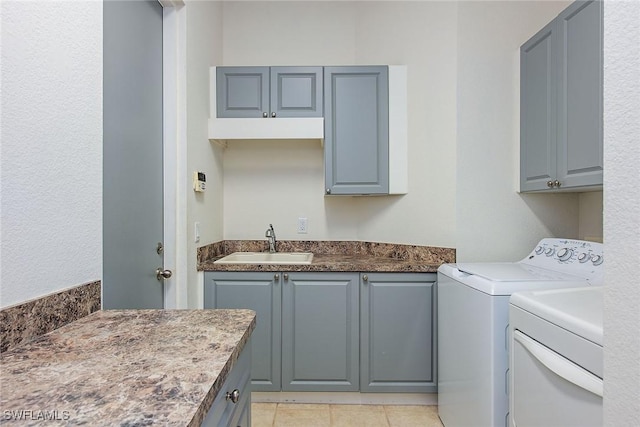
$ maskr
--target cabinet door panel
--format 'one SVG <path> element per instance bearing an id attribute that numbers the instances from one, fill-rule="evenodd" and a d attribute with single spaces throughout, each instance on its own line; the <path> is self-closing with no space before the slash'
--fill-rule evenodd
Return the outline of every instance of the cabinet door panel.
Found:
<path id="1" fill-rule="evenodd" d="M 435 356 L 434 346 L 435 308 L 435 275 L 431 274 L 390 273 L 368 274 L 368 280 L 361 283 L 361 391 L 400 392 L 420 392 L 435 391 L 436 383 L 434 376 Z"/>
<path id="2" fill-rule="evenodd" d="M 253 391 L 279 391 L 281 384 L 281 289 L 280 282 L 274 279 L 274 273 L 205 273 L 204 308 L 246 308 L 256 311 L 257 324 L 252 336 L 252 377 Z"/>
<path id="3" fill-rule="evenodd" d="M 558 157 L 558 178 L 564 187 L 583 186 L 602 184 L 603 169 L 602 120 L 602 1 L 575 3 L 561 13 L 558 19 L 559 29 L 559 74 L 558 109 L 559 116 L 558 125 L 558 140 L 565 143 L 559 144 Z"/>
<path id="4" fill-rule="evenodd" d="M 389 166 L 388 67 L 325 67 L 324 73 L 325 107 L 325 174 L 326 188 L 333 194 L 384 194 L 389 192 Z"/>
<path id="5" fill-rule="evenodd" d="M 549 24 L 521 47 L 521 118 L 520 122 L 521 130 L 521 191 L 526 191 L 546 189 L 548 181 L 555 180 L 556 174 L 556 64 L 555 49 L 556 37 L 554 24 Z"/>
<path id="6" fill-rule="evenodd" d="M 283 281 L 283 391 L 358 391 L 358 344 L 359 338 L 357 273 L 342 274 L 338 273 L 296 273 L 289 275 L 289 279 Z"/>
<path id="7" fill-rule="evenodd" d="M 276 113 L 276 117 L 322 117 L 323 113 L 322 106 L 322 98 L 323 94 L 322 89 L 323 82 L 322 77 L 322 67 L 271 67 L 271 112 Z"/>
<path id="8" fill-rule="evenodd" d="M 258 118 L 269 112 L 269 67 L 218 67 L 216 71 L 217 87 L 217 116 L 223 118 Z"/>

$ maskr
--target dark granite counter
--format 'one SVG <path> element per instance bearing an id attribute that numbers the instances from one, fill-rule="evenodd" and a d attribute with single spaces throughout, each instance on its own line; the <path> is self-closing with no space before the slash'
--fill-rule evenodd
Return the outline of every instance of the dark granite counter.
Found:
<path id="1" fill-rule="evenodd" d="M 215 264 L 216 260 L 234 252 L 259 252 L 265 249 L 265 241 L 225 241 L 203 247 L 198 249 L 198 270 L 205 271 L 306 271 L 319 272 L 323 271 L 376 272 L 436 272 L 441 263 L 455 263 L 455 249 L 448 248 L 380 243 L 344 241 L 278 241 L 278 252 L 312 252 L 314 256 L 311 264 L 298 264 L 294 265 L 280 264 Z"/>
<path id="2" fill-rule="evenodd" d="M 99 311 L 11 349 L 0 355 L 0 409 L 0 424 L 38 425 L 44 422 L 48 425 L 122 425 L 199 426 L 204 418 L 255 327 L 255 312 L 248 310 L 110 310 Z"/>

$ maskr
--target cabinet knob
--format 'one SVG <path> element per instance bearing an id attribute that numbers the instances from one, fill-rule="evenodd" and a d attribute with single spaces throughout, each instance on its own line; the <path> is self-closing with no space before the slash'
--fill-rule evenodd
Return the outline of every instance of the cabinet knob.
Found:
<path id="1" fill-rule="evenodd" d="M 324 191 L 326 191 L 326 194 L 331 194 L 331 190 L 332 189 L 328 188 Z"/>
<path id="2" fill-rule="evenodd" d="M 225 398 L 228 402 L 229 400 L 234 403 L 234 404 L 238 402 L 240 395 L 240 391 L 237 389 L 235 389 L 231 392 L 226 392 L 225 397 Z"/>
<path id="3" fill-rule="evenodd" d="M 278 281 L 280 279 L 280 275 L 278 274 L 274 274 L 274 280 Z"/>
<path id="4" fill-rule="evenodd" d="M 554 182 L 552 181 L 547 181 L 547 187 L 552 188 L 553 188 L 554 184 Z"/>
<path id="5" fill-rule="evenodd" d="M 272 118 L 275 118 L 276 117 L 276 113 L 274 112 L 272 112 L 271 115 Z"/>
<path id="6" fill-rule="evenodd" d="M 368 274 L 367 276 L 366 274 L 362 276 L 362 280 L 365 282 L 369 281 L 368 280 Z"/>
<path id="7" fill-rule="evenodd" d="M 267 118 L 268 116 L 267 112 L 263 112 L 263 115 L 262 113 L 263 118 Z"/>
<path id="8" fill-rule="evenodd" d="M 553 182 L 553 186 L 556 188 L 560 188 L 561 184 L 558 180 L 556 180 Z"/>
<path id="9" fill-rule="evenodd" d="M 289 279 L 289 275 L 286 273 L 284 273 L 283 276 L 283 278 L 285 281 Z"/>

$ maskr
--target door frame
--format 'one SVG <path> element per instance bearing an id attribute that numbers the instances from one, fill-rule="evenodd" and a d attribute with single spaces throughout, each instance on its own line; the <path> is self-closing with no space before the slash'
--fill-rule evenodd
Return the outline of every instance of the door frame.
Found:
<path id="1" fill-rule="evenodd" d="M 164 281 L 164 309 L 187 308 L 187 245 L 186 226 L 187 210 L 185 192 L 187 182 L 185 169 L 187 164 L 186 97 L 186 13 L 184 0 L 157 0 L 163 8 L 163 209 L 164 268 L 174 271 L 172 277 Z"/>

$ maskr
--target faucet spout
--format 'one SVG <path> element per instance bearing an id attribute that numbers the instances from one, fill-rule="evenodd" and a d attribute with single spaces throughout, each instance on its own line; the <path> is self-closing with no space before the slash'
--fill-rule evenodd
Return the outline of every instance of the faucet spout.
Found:
<path id="1" fill-rule="evenodd" d="M 269 224 L 269 228 L 265 231 L 265 236 L 267 239 L 269 247 L 269 253 L 273 253 L 277 252 L 277 242 L 275 232 L 272 224 Z"/>

